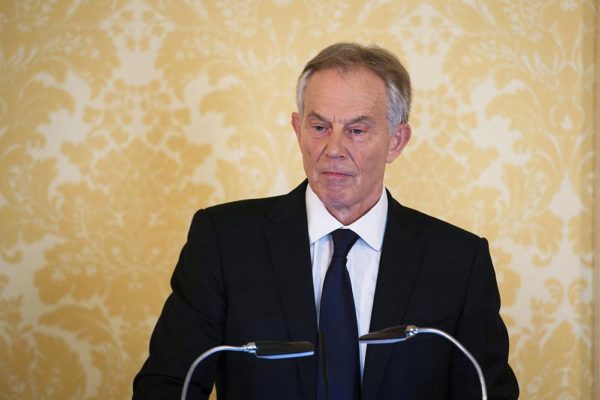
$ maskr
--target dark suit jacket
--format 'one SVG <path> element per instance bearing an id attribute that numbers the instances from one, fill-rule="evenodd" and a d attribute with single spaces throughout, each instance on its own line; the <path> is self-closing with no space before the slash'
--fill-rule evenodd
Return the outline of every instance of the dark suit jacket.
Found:
<path id="1" fill-rule="evenodd" d="M 134 381 L 134 399 L 178 399 L 187 370 L 194 359 L 208 348 L 222 344 L 239 345 L 258 340 L 307 340 L 317 344 L 317 322 L 313 288 L 305 203 L 306 181 L 287 195 L 264 199 L 241 201 L 212 207 L 196 213 L 171 281 L 173 292 L 167 300 L 152 336 L 149 357 Z M 457 338 L 478 360 L 484 372 L 490 399 L 514 399 L 518 397 L 518 384 L 507 362 L 508 340 L 506 328 L 499 315 L 500 298 L 486 240 L 451 225 L 400 205 L 388 193 L 389 209 L 371 320 L 371 332 L 402 323 L 441 329 Z M 362 388 L 362 399 L 480 399 L 481 393 L 476 372 L 466 357 L 449 342 L 439 336 L 423 334 L 399 344 L 368 346 Z M 219 399 L 314 399 L 316 390 L 316 357 L 285 360 L 264 360 L 245 353 L 222 353 L 201 364 L 194 375 L 188 399 L 206 399 L 215 380 Z"/>

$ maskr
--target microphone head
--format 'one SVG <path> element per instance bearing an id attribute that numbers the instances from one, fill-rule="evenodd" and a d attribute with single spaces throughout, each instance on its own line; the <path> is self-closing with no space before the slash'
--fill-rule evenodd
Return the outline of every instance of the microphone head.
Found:
<path id="1" fill-rule="evenodd" d="M 359 342 L 366 344 L 389 344 L 404 341 L 412 337 L 418 333 L 417 328 L 413 325 L 400 325 L 398 326 L 391 327 L 375 332 L 369 333 L 359 337 Z"/>
<path id="2" fill-rule="evenodd" d="M 286 342 L 280 341 L 258 341 L 254 343 L 256 347 L 255 355 L 259 358 L 272 359 L 293 358 L 310 356 L 314 355 L 314 347 L 312 343 L 307 341 Z"/>

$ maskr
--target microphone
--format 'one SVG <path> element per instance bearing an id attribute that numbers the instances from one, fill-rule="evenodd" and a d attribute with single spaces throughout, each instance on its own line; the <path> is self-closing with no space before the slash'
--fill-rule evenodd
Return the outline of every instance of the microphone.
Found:
<path id="1" fill-rule="evenodd" d="M 379 331 L 366 334 L 358 338 L 360 343 L 369 344 L 390 344 L 405 341 L 421 333 L 425 333 L 436 334 L 443 337 L 451 342 L 460 349 L 471 362 L 476 369 L 480 382 L 483 400 L 487 400 L 487 391 L 484 377 L 481 368 L 476 360 L 472 355 L 460 342 L 450 335 L 443 331 L 433 328 L 423 328 L 412 325 L 401 325 L 383 329 Z"/>
<path id="2" fill-rule="evenodd" d="M 314 354 L 314 348 L 313 344 L 307 341 L 288 342 L 274 341 L 258 341 L 253 343 L 256 348 L 255 352 L 256 357 L 266 359 L 275 359 L 294 358 L 310 356 Z"/>
<path id="3" fill-rule="evenodd" d="M 223 345 L 214 347 L 206 351 L 194 360 L 187 373 L 182 390 L 181 396 L 181 400 L 185 400 L 194 370 L 202 361 L 211 355 L 222 351 L 243 352 L 254 354 L 257 358 L 266 359 L 279 359 L 305 357 L 314 355 L 314 347 L 312 343 L 307 341 L 283 342 L 285 341 L 258 341 L 250 342 L 241 346 L 233 346 Z"/>

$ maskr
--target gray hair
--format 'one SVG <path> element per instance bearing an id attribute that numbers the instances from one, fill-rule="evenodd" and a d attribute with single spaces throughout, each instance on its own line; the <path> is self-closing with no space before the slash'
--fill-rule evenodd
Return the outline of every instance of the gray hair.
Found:
<path id="1" fill-rule="evenodd" d="M 338 43 L 325 48 L 306 64 L 298 80 L 296 92 L 297 111 L 302 114 L 304 110 L 304 93 L 311 76 L 320 70 L 335 69 L 345 72 L 361 67 L 368 69 L 382 79 L 386 87 L 388 102 L 388 124 L 390 132 L 399 124 L 408 122 L 411 97 L 411 86 L 408 72 L 394 54 L 378 46 L 365 46 L 355 43 Z"/>

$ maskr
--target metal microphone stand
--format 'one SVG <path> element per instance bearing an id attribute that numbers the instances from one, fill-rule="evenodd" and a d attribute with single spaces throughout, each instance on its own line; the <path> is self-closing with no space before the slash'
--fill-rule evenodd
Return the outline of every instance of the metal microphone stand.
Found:
<path id="1" fill-rule="evenodd" d="M 187 395 L 192 376 L 195 369 L 202 361 L 213 354 L 224 351 L 240 352 L 253 353 L 257 358 L 270 359 L 275 359 L 294 358 L 310 356 L 314 354 L 314 347 L 312 343 L 303 341 L 297 342 L 256 341 L 258 342 L 251 342 L 241 346 L 236 346 L 222 345 L 214 347 L 204 352 L 194 360 L 187 372 L 181 395 L 181 400 L 185 400 Z"/>
<path id="2" fill-rule="evenodd" d="M 470 352 L 456 339 L 443 331 L 433 328 L 422 328 L 412 325 L 403 325 L 384 329 L 380 331 L 367 334 L 360 337 L 358 342 L 368 344 L 388 344 L 395 343 L 407 340 L 421 333 L 426 333 L 435 334 L 443 337 L 448 340 L 460 349 L 467 357 L 476 369 L 480 382 L 483 400 L 487 400 L 487 391 L 484 377 L 481 368 L 476 360 Z"/>

